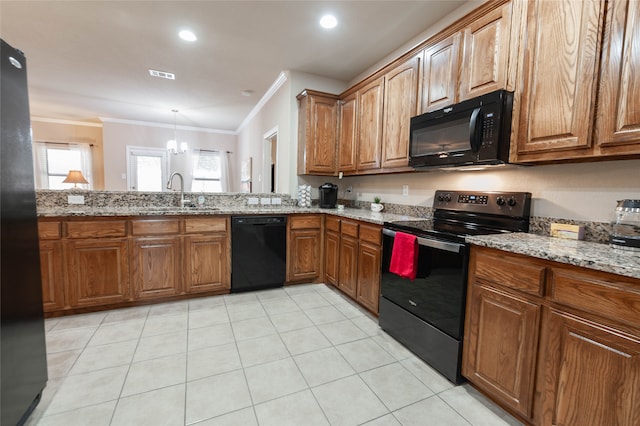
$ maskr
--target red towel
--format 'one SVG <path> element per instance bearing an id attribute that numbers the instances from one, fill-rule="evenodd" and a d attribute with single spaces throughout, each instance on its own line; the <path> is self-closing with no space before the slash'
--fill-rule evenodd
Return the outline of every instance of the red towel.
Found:
<path id="1" fill-rule="evenodd" d="M 401 232 L 396 232 L 393 245 L 389 271 L 402 277 L 411 279 L 412 281 L 416 278 L 417 272 L 418 251 L 417 236 L 408 234 Z"/>

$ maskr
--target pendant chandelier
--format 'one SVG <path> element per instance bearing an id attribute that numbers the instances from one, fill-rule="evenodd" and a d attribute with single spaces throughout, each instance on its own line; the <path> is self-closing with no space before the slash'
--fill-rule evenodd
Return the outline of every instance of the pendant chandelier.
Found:
<path id="1" fill-rule="evenodd" d="M 174 114 L 174 138 L 167 142 L 167 149 L 170 153 L 175 155 L 182 154 L 186 153 L 187 149 L 187 142 L 181 142 L 178 150 L 177 127 L 177 115 L 178 109 L 171 109 Z"/>

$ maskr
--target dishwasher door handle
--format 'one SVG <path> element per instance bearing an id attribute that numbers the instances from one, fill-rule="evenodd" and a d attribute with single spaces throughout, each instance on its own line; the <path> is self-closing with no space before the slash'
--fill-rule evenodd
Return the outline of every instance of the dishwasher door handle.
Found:
<path id="1" fill-rule="evenodd" d="M 416 237 L 419 245 L 427 247 L 446 251 L 455 253 L 459 253 L 464 246 L 464 244 L 455 243 L 432 239 L 429 239 L 421 237 Z M 383 229 L 383 235 L 391 237 L 395 237 L 396 232 L 388 229 Z"/>

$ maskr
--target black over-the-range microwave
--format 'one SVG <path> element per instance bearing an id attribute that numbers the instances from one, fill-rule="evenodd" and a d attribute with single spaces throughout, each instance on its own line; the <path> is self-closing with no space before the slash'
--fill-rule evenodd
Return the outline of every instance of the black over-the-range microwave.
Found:
<path id="1" fill-rule="evenodd" d="M 500 90 L 452 105 L 442 109 L 413 117 L 410 124 L 410 158 L 409 165 L 416 168 L 501 165 L 508 163 L 513 102 L 513 92 Z"/>

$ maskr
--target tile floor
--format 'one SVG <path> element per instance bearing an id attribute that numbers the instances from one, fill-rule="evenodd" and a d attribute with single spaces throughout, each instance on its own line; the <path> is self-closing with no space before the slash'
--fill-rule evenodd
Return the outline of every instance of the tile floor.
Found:
<path id="1" fill-rule="evenodd" d="M 304 285 L 250 293 L 228 295 L 50 319 L 46 321 L 49 381 L 40 404 L 28 422 L 28 426 L 171 425 L 272 425 L 276 426 L 351 425 L 515 425 L 519 423 L 468 385 L 455 387 L 383 332 L 376 320 L 333 289 L 324 285 Z"/>

